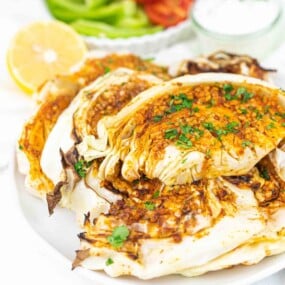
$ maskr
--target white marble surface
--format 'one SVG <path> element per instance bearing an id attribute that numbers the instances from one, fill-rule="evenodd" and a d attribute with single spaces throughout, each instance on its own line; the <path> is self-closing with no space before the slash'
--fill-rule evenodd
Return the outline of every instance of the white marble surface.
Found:
<path id="1" fill-rule="evenodd" d="M 1 229 L 0 240 L 0 284 L 28 284 L 32 285 L 39 284 L 43 285 L 52 284 L 67 284 L 71 285 L 79 284 L 84 285 L 95 284 L 74 273 L 66 265 L 61 263 L 44 250 L 36 237 L 34 232 L 23 222 L 23 218 L 17 204 L 9 179 L 10 164 L 11 156 L 15 142 L 23 121 L 28 115 L 32 108 L 32 104 L 31 99 L 18 90 L 18 89 L 11 80 L 6 70 L 5 55 L 8 43 L 10 39 L 18 28 L 30 21 L 47 17 L 41 0 L 0 0 L 0 33 L 1 37 L 0 46 L 0 152 L 0 190 L 1 194 L 0 205 Z M 285 45 L 267 61 L 273 67 L 280 67 L 281 71 L 276 78 L 279 84 L 285 87 Z M 281 285 L 285 284 L 285 269 L 279 273 L 265 279 L 253 285 Z M 182 49 L 186 47 L 179 47 Z M 283 66 L 284 74 L 282 71 Z"/>

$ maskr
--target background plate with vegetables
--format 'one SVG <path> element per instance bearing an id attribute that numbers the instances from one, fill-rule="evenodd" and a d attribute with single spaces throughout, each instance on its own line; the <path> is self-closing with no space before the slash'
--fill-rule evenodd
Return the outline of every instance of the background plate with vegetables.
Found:
<path id="1" fill-rule="evenodd" d="M 190 22 L 187 18 L 194 0 L 102 0 L 45 0 L 48 9 L 53 17 L 70 25 L 78 32 L 86 37 L 87 42 L 91 48 L 100 48 L 105 50 L 114 51 L 125 50 L 140 54 L 149 54 L 189 37 L 191 33 Z"/>

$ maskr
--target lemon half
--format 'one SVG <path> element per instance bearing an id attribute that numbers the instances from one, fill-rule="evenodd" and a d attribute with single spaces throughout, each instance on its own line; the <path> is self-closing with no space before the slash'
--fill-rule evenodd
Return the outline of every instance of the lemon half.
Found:
<path id="1" fill-rule="evenodd" d="M 58 21 L 48 21 L 46 22 L 35 22 L 23 28 L 17 33 L 12 41 L 7 53 L 7 61 L 8 69 L 12 77 L 22 90 L 28 93 L 33 93 L 42 84 L 47 80 L 51 79 L 56 75 L 70 72 L 71 67 L 79 63 L 85 56 L 87 49 L 83 39 L 70 27 Z"/>

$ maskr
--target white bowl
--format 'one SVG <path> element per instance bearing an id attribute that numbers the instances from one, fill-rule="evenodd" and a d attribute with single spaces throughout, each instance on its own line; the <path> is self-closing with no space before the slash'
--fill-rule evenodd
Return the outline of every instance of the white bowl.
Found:
<path id="1" fill-rule="evenodd" d="M 150 55 L 162 49 L 181 41 L 185 40 L 191 36 L 192 32 L 191 25 L 191 21 L 188 19 L 173 27 L 168 28 L 160 32 L 153 34 L 143 36 L 139 37 L 134 37 L 125 39 L 110 39 L 106 38 L 84 37 L 90 49 L 100 49 L 106 51 L 116 52 L 121 51 L 126 51 L 134 53 L 142 56 L 145 55 Z"/>

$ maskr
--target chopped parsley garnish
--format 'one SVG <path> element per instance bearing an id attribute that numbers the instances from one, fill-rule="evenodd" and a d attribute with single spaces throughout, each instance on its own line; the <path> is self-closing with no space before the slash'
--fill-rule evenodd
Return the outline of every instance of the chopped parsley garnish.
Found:
<path id="1" fill-rule="evenodd" d="M 187 94 L 182 93 L 178 95 L 179 96 L 173 95 L 172 96 L 171 95 L 170 108 L 164 113 L 169 114 L 188 108 L 189 109 L 191 109 L 193 104 L 193 99 L 189 99 L 186 95 Z"/>
<path id="2" fill-rule="evenodd" d="M 153 117 L 153 121 L 156 122 L 158 122 L 162 120 L 163 116 L 161 115 L 157 115 Z"/>
<path id="3" fill-rule="evenodd" d="M 207 106 L 205 107 L 209 108 L 213 107 L 215 103 L 214 99 L 212 98 L 207 102 Z"/>
<path id="4" fill-rule="evenodd" d="M 104 67 L 104 73 L 106 74 L 110 72 L 111 71 L 110 67 L 106 66 L 108 67 Z"/>
<path id="5" fill-rule="evenodd" d="M 83 160 L 80 160 L 78 161 L 74 164 L 74 168 L 78 175 L 82 178 L 86 177 L 87 169 L 91 166 L 92 162 L 87 162 Z"/>
<path id="6" fill-rule="evenodd" d="M 110 258 L 107 259 L 105 264 L 107 265 L 105 266 L 108 266 L 114 263 L 114 261 Z"/>
<path id="7" fill-rule="evenodd" d="M 281 124 L 282 127 L 285 127 L 285 123 L 283 121 Z"/>
<path id="8" fill-rule="evenodd" d="M 242 143 L 242 147 L 245 147 L 243 148 L 250 146 L 252 143 L 251 142 L 247 140 L 243 140 Z"/>
<path id="9" fill-rule="evenodd" d="M 198 107 L 194 107 L 193 109 L 192 107 L 192 111 L 195 113 L 199 112 L 199 108 Z"/>
<path id="10" fill-rule="evenodd" d="M 203 124 L 204 128 L 205 128 L 210 131 L 214 132 L 216 130 L 213 124 L 214 123 L 208 122 L 204 122 Z"/>
<path id="11" fill-rule="evenodd" d="M 232 96 L 230 93 L 226 93 L 224 96 L 226 100 L 230 101 L 236 99 L 236 96 Z"/>
<path id="12" fill-rule="evenodd" d="M 205 156 L 207 159 L 211 158 L 211 150 L 208 149 L 205 154 Z"/>
<path id="13" fill-rule="evenodd" d="M 234 88 L 233 87 L 231 84 L 226 84 L 223 86 L 223 90 L 227 93 L 231 92 Z"/>
<path id="14" fill-rule="evenodd" d="M 156 206 L 153 202 L 149 201 L 146 201 L 144 204 L 146 209 L 150 211 L 153 211 L 156 207 Z"/>
<path id="15" fill-rule="evenodd" d="M 23 146 L 21 145 L 19 145 L 19 150 L 23 150 Z"/>
<path id="16" fill-rule="evenodd" d="M 194 132 L 194 128 L 192 126 L 186 125 L 181 125 L 180 127 L 183 134 L 190 134 Z"/>
<path id="17" fill-rule="evenodd" d="M 231 122 L 227 124 L 225 129 L 227 133 L 235 133 L 239 131 L 235 128 L 239 126 L 239 123 L 238 123 L 234 121 L 232 122 Z"/>
<path id="18" fill-rule="evenodd" d="M 185 148 L 189 148 L 193 146 L 193 145 L 190 139 L 184 134 L 180 134 L 178 139 L 176 143 L 179 146 Z"/>
<path id="19" fill-rule="evenodd" d="M 247 113 L 248 115 L 248 110 L 247 110 L 244 108 L 240 108 L 241 113 L 246 115 Z"/>
<path id="20" fill-rule="evenodd" d="M 246 88 L 242 87 L 240 87 L 237 89 L 236 96 L 241 97 L 241 101 L 244 103 L 248 102 L 254 95 L 253 93 L 248 92 Z"/>
<path id="21" fill-rule="evenodd" d="M 221 137 L 230 133 L 236 133 L 239 131 L 235 128 L 239 126 L 239 123 L 235 122 L 231 122 L 226 125 L 225 128 L 226 129 L 218 129 L 213 125 L 214 124 L 210 122 L 207 122 L 203 123 L 204 128 L 211 132 L 215 134 L 220 141 L 221 139 Z"/>
<path id="22" fill-rule="evenodd" d="M 261 113 L 260 112 L 258 109 L 253 109 L 253 111 L 256 115 L 256 119 L 259 120 L 263 118 L 263 114 Z"/>
<path id="23" fill-rule="evenodd" d="M 169 129 L 165 131 L 165 133 L 164 137 L 167 139 L 172 139 L 177 137 L 178 136 L 178 132 L 177 129 Z"/>
<path id="24" fill-rule="evenodd" d="M 153 195 L 153 198 L 158 198 L 160 195 L 160 191 L 158 190 L 156 190 Z"/>
<path id="25" fill-rule="evenodd" d="M 280 117 L 284 119 L 285 119 L 285 113 L 276 112 L 275 115 Z"/>
<path id="26" fill-rule="evenodd" d="M 269 181 L 270 180 L 270 176 L 267 169 L 265 168 L 264 168 L 260 170 L 260 176 L 266 180 Z"/>
<path id="27" fill-rule="evenodd" d="M 128 228 L 124 225 L 116 227 L 113 231 L 111 235 L 107 237 L 108 242 L 115 248 L 120 248 L 127 239 L 130 233 Z"/>
<path id="28" fill-rule="evenodd" d="M 275 124 L 272 122 L 266 126 L 267 131 L 268 130 L 272 130 L 271 129 L 275 128 Z"/>

